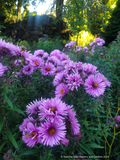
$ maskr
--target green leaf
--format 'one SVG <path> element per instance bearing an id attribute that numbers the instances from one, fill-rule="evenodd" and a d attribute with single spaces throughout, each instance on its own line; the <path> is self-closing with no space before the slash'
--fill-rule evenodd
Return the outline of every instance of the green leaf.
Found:
<path id="1" fill-rule="evenodd" d="M 7 142 L 5 140 L 0 146 L 0 150 L 2 150 L 2 149 Z"/>
<path id="2" fill-rule="evenodd" d="M 16 147 L 15 148 L 19 149 L 16 141 L 10 130 L 8 132 L 7 130 L 7 135 L 12 144 Z"/>
<path id="3" fill-rule="evenodd" d="M 91 143 L 89 144 L 85 144 L 90 148 L 105 148 L 102 146 L 98 145 L 95 143 Z"/>
<path id="4" fill-rule="evenodd" d="M 0 120 L 0 132 L 2 128 L 3 127 L 4 121 L 3 117 L 1 115 Z"/>
<path id="5" fill-rule="evenodd" d="M 13 110 L 18 112 L 24 115 L 24 112 L 18 108 L 16 107 L 14 107 Z"/>
<path id="6" fill-rule="evenodd" d="M 85 153 L 89 153 L 87 154 L 92 156 L 93 154 L 94 156 L 94 154 L 90 148 L 85 144 L 81 142 L 79 144 L 81 148 L 85 150 L 87 152 Z"/>
<path id="7" fill-rule="evenodd" d="M 26 151 L 24 149 L 22 154 L 21 152 L 21 155 L 28 155 L 35 154 L 39 153 L 39 149 L 31 149 L 33 150 L 30 149 Z"/>
<path id="8" fill-rule="evenodd" d="M 4 98 L 5 100 L 11 108 L 12 110 L 13 108 L 13 107 L 12 103 L 9 98 L 5 95 L 4 94 Z"/>

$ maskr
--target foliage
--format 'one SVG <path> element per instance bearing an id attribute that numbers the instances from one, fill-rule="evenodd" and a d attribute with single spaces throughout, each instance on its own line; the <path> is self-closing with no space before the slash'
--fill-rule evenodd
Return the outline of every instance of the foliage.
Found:
<path id="1" fill-rule="evenodd" d="M 1 47 L 0 57 L 0 61 L 3 65 L 8 67 L 9 69 L 4 71 L 4 76 L 0 76 L 0 111 L 1 115 L 0 120 L 0 157 L 6 156 L 9 151 L 11 156 L 18 160 L 47 159 L 51 160 L 64 158 L 71 159 L 79 158 L 80 157 L 88 159 L 92 156 L 97 160 L 98 156 L 102 156 L 102 159 L 104 154 L 104 159 L 109 160 L 119 159 L 119 153 L 120 147 L 118 142 L 120 138 L 120 133 L 119 129 L 120 125 L 116 118 L 120 113 L 120 98 L 120 92 L 119 88 L 120 84 L 120 54 L 118 54 L 120 50 L 120 37 L 118 34 L 117 40 L 112 43 L 109 48 L 104 46 L 99 46 L 94 42 L 94 53 L 93 50 L 93 45 L 91 48 L 88 44 L 89 51 L 85 52 L 84 48 L 82 46 L 80 51 L 76 52 L 76 46 L 72 47 L 65 47 L 64 52 L 71 59 L 75 62 L 84 62 L 90 63 L 96 66 L 100 73 L 104 74 L 111 83 L 110 89 L 108 87 L 102 96 L 94 98 L 87 93 L 86 94 L 85 89 L 82 85 L 76 90 L 71 91 L 62 98 L 62 102 L 63 101 L 68 104 L 73 106 L 76 112 L 76 117 L 81 125 L 80 127 L 81 135 L 81 139 L 77 139 L 74 135 L 70 135 L 70 140 L 68 146 L 60 145 L 52 147 L 48 147 L 41 144 L 37 144 L 32 148 L 27 147 L 21 139 L 22 135 L 19 131 L 19 127 L 22 123 L 24 118 L 26 118 L 26 105 L 36 99 L 39 100 L 41 97 L 46 98 L 50 98 L 55 96 L 55 87 L 53 86 L 53 82 L 54 76 L 44 75 L 37 69 L 30 75 L 25 75 L 21 71 L 19 75 L 17 74 L 26 64 L 23 55 L 27 55 L 29 53 L 21 48 L 20 47 L 20 51 L 17 47 L 17 56 L 12 55 L 7 48 Z M 62 46 L 56 45 L 61 42 L 57 37 L 54 41 L 46 39 L 45 41 L 40 40 L 40 43 L 33 42 L 33 45 L 28 45 L 27 41 L 19 41 L 18 44 L 23 45 L 27 48 L 27 47 L 31 47 L 32 53 L 38 49 L 44 49 L 44 51 L 50 53 L 53 49 L 57 49 Z M 15 66 L 15 60 L 21 60 L 19 65 Z M 1 46 L 5 44 L 0 41 Z M 11 45 L 10 49 L 13 48 L 16 48 Z M 8 150 L 12 149 L 12 153 Z M 12 40 L 10 38 L 10 43 Z M 8 44 L 5 46 L 9 46 Z"/>
<path id="2" fill-rule="evenodd" d="M 55 49 L 57 49 L 62 50 L 63 46 L 63 44 L 62 39 L 61 41 L 59 37 L 55 37 L 54 39 L 51 39 L 47 37 L 42 37 L 44 38 L 40 38 L 39 41 L 40 42 L 36 42 L 34 41 L 32 45 L 31 50 L 32 54 L 35 50 L 40 49 L 42 49 L 46 52 L 50 53 L 51 52 Z"/>
<path id="3" fill-rule="evenodd" d="M 119 30 L 120 32 L 120 19 L 119 15 L 120 9 L 120 0 L 118 0 L 116 4 L 116 6 L 112 13 L 112 15 L 107 26 L 105 30 L 105 38 L 107 46 L 110 42 L 114 41 L 118 33 Z"/>

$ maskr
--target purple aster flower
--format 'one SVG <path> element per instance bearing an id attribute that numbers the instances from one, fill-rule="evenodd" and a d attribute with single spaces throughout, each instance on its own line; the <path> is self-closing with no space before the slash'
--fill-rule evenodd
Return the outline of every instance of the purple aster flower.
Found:
<path id="1" fill-rule="evenodd" d="M 61 98 L 68 92 L 68 88 L 67 85 L 66 85 L 63 83 L 60 84 L 56 87 L 55 94 L 56 97 Z"/>
<path id="2" fill-rule="evenodd" d="M 36 100 L 32 102 L 29 103 L 26 107 L 27 109 L 26 110 L 27 114 L 33 115 L 31 114 L 37 114 L 37 112 L 38 112 L 40 107 L 43 100 L 42 98 L 41 100 L 37 101 L 39 100 Z"/>
<path id="3" fill-rule="evenodd" d="M 53 85 L 56 86 L 60 84 L 62 81 L 63 83 L 64 77 L 65 79 L 65 75 L 62 71 L 61 73 L 57 73 L 53 81 Z"/>
<path id="4" fill-rule="evenodd" d="M 50 56 L 49 58 L 48 56 L 47 62 L 49 62 L 55 65 L 59 65 L 61 63 L 59 59 L 55 56 Z"/>
<path id="5" fill-rule="evenodd" d="M 77 46 L 76 52 L 80 52 L 78 51 L 82 50 L 82 46 Z"/>
<path id="6" fill-rule="evenodd" d="M 44 52 L 42 59 L 45 60 L 47 60 L 49 55 L 47 52 Z"/>
<path id="7" fill-rule="evenodd" d="M 27 143 L 27 146 L 32 147 L 36 144 L 35 143 L 41 142 L 40 130 L 38 126 L 37 128 L 36 125 L 34 127 L 33 122 L 32 124 L 31 122 L 27 124 L 27 127 L 23 132 L 22 140 L 26 143 Z"/>
<path id="8" fill-rule="evenodd" d="M 42 50 L 35 50 L 34 54 L 35 56 L 42 57 L 44 53 L 44 50 L 40 49 Z"/>
<path id="9" fill-rule="evenodd" d="M 41 68 L 40 70 L 43 75 L 54 75 L 55 70 L 55 66 L 51 63 L 45 63 Z"/>
<path id="10" fill-rule="evenodd" d="M 116 120 L 120 122 L 120 117 L 119 114 L 116 118 Z"/>
<path id="11" fill-rule="evenodd" d="M 32 58 L 31 56 L 31 64 L 35 69 L 40 68 L 42 63 L 42 59 L 38 57 L 33 56 Z"/>
<path id="12" fill-rule="evenodd" d="M 65 103 L 61 101 L 62 100 L 56 97 L 55 98 L 47 99 L 43 101 L 42 102 L 39 115 L 40 119 L 42 120 L 49 116 L 51 119 L 51 120 L 56 117 L 57 119 L 61 119 L 61 117 L 62 119 L 61 114 L 62 116 L 67 115 L 67 111 L 66 113 L 67 108 Z"/>
<path id="13" fill-rule="evenodd" d="M 60 144 L 60 141 L 65 138 L 66 132 L 65 122 L 64 124 L 62 120 L 60 121 L 54 120 L 56 121 L 52 122 L 49 120 L 43 124 L 41 124 L 40 130 L 42 137 L 42 142 L 43 144 L 48 146 L 48 145 L 52 147 L 53 145 L 57 145 Z"/>
<path id="14" fill-rule="evenodd" d="M 101 94 L 102 96 L 105 90 L 105 86 L 106 87 L 104 82 L 103 81 L 102 75 L 101 77 L 99 76 L 98 78 L 97 74 L 95 75 L 91 75 L 85 80 L 85 84 L 83 85 L 87 88 L 85 88 L 87 94 L 88 93 L 94 97 L 99 97 Z"/>
<path id="15" fill-rule="evenodd" d="M 82 84 L 84 83 L 82 79 L 78 73 L 74 73 L 76 74 L 71 74 L 67 76 L 67 81 L 66 81 L 69 89 L 72 91 L 75 89 L 78 90 L 78 87 Z"/>
<path id="16" fill-rule="evenodd" d="M 4 76 L 4 72 L 5 70 L 4 65 L 3 67 L 2 63 L 0 63 L 0 77 Z"/>
<path id="17" fill-rule="evenodd" d="M 27 75 L 29 75 L 33 73 L 34 69 L 31 65 L 26 65 L 28 66 L 24 66 L 23 69 L 23 73 Z"/>
<path id="18" fill-rule="evenodd" d="M 100 38 L 96 38 L 95 41 L 96 43 L 100 43 L 104 44 L 106 42 L 104 40 Z"/>
<path id="19" fill-rule="evenodd" d="M 69 140 L 65 138 L 64 138 L 59 142 L 62 144 L 66 146 L 68 146 Z"/>
<path id="20" fill-rule="evenodd" d="M 89 49 L 86 47 L 84 47 L 83 50 L 86 54 L 87 53 Z"/>
<path id="21" fill-rule="evenodd" d="M 93 40 L 89 45 L 91 48 L 94 44 L 94 43 Z"/>
<path id="22" fill-rule="evenodd" d="M 104 85 L 110 87 L 111 86 L 111 82 L 108 81 L 106 77 L 105 79 L 105 76 L 103 74 L 99 73 L 97 73 L 96 76 L 98 76 L 99 79 L 99 77 L 103 79 L 103 82 L 106 84 Z"/>
<path id="23" fill-rule="evenodd" d="M 61 53 L 61 51 L 57 49 L 53 50 L 50 54 L 50 56 L 54 56 L 62 54 Z"/>
<path id="24" fill-rule="evenodd" d="M 60 53 L 63 53 L 58 50 L 55 50 L 50 53 L 51 58 L 53 56 L 57 57 L 57 59 L 62 60 L 62 54 Z"/>
<path id="25" fill-rule="evenodd" d="M 72 61 L 71 60 L 69 61 L 68 62 L 64 67 L 65 68 L 64 73 L 67 74 L 71 74 L 75 72 L 76 70 L 76 64 Z"/>
<path id="26" fill-rule="evenodd" d="M 76 135 L 80 132 L 80 124 L 79 124 L 77 119 L 75 118 L 76 114 L 74 110 L 70 109 L 68 111 L 68 116 L 69 116 L 68 120 L 70 121 L 71 126 L 73 130 L 73 134 Z"/>
<path id="27" fill-rule="evenodd" d="M 22 131 L 24 131 L 27 127 L 28 123 L 33 122 L 34 122 L 34 121 L 33 117 L 28 117 L 30 118 L 25 118 L 23 121 L 22 125 L 19 126 L 19 130 Z"/>
<path id="28" fill-rule="evenodd" d="M 75 43 L 75 41 L 72 41 L 68 43 L 64 46 L 67 47 L 73 47 Z"/>
<path id="29" fill-rule="evenodd" d="M 98 72 L 96 71 L 97 67 L 89 63 L 85 63 L 81 65 L 83 66 L 82 67 L 85 72 L 91 74 Z"/>

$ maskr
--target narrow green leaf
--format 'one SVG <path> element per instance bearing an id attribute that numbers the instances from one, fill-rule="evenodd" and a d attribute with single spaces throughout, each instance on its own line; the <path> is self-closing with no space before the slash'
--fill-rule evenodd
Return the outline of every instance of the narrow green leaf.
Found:
<path id="1" fill-rule="evenodd" d="M 95 143 L 91 143 L 89 144 L 85 144 L 90 148 L 105 148 L 102 146 L 98 145 Z"/>
<path id="2" fill-rule="evenodd" d="M 92 156 L 93 154 L 94 156 L 94 154 L 90 148 L 85 144 L 80 142 L 79 144 L 81 148 L 85 150 L 87 152 L 85 153 L 89 153 L 87 154 Z"/>
<path id="3" fill-rule="evenodd" d="M 12 131 L 7 131 L 7 135 L 12 144 L 16 147 L 15 148 L 19 149 L 16 141 L 14 137 L 11 132 Z"/>
<path id="4" fill-rule="evenodd" d="M 4 121 L 3 117 L 1 115 L 0 120 L 0 132 L 2 128 L 3 127 Z"/>
<path id="5" fill-rule="evenodd" d="M 24 112 L 18 108 L 16 107 L 14 107 L 13 110 L 18 112 L 24 115 Z"/>
<path id="6" fill-rule="evenodd" d="M 27 151 L 22 151 L 24 152 L 20 154 L 22 155 L 28 155 L 35 154 L 39 153 L 39 149 L 32 149 L 31 151 L 31 149 Z"/>
<path id="7" fill-rule="evenodd" d="M 11 108 L 12 110 L 13 108 L 13 107 L 12 103 L 9 98 L 5 95 L 4 94 L 4 98 L 5 100 Z"/>
<path id="8" fill-rule="evenodd" d="M 0 146 L 0 150 L 2 150 L 2 149 L 7 142 L 5 140 Z"/>

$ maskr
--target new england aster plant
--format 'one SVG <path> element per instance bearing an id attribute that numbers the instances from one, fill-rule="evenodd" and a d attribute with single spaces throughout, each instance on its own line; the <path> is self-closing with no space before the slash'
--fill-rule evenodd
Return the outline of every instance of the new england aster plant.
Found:
<path id="1" fill-rule="evenodd" d="M 62 144 L 66 146 L 67 146 L 69 141 L 70 140 L 66 137 L 69 137 L 69 135 L 76 135 L 78 138 L 79 139 L 81 138 L 80 131 L 80 125 L 78 122 L 78 121 L 75 116 L 76 116 L 76 114 L 72 107 L 63 102 L 59 98 L 55 97 L 56 98 L 46 99 L 36 100 L 30 103 L 26 106 L 26 113 L 28 114 L 28 118 L 24 119 L 23 123 L 21 124 L 19 128 L 22 133 L 22 140 L 28 145 L 26 146 L 32 147 L 36 144 L 40 143 L 44 145 L 54 147 L 52 146 Z"/>

